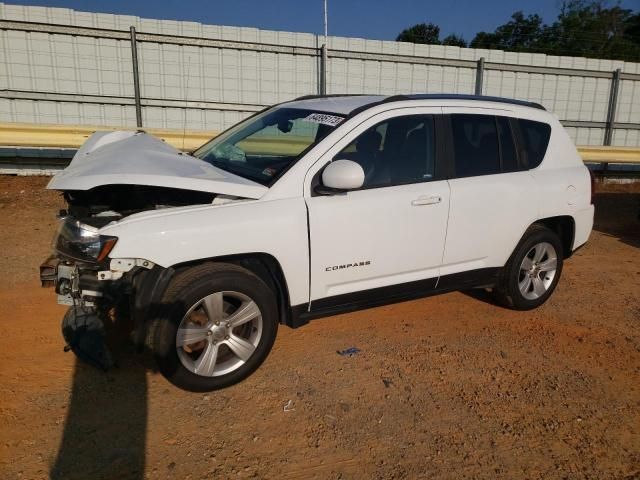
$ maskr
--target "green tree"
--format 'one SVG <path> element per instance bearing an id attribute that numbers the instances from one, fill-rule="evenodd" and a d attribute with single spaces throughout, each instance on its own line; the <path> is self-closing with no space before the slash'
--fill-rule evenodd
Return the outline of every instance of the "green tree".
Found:
<path id="1" fill-rule="evenodd" d="M 608 7 L 604 0 L 593 1 L 583 0 L 565 0 L 562 4 L 557 20 L 551 25 L 544 25 L 540 16 L 534 14 L 526 16 L 520 11 L 514 13 L 510 21 L 496 28 L 495 32 L 479 32 L 470 43 L 471 48 L 486 48 L 513 51 L 536 52 L 560 55 L 580 56 L 611 59 L 640 60 L 640 14 L 618 6 Z"/>
<path id="2" fill-rule="evenodd" d="M 410 42 L 424 44 L 433 44 L 437 45 L 441 44 L 439 37 L 440 31 L 440 27 L 432 23 L 420 23 L 422 24 L 417 24 L 409 28 L 405 29 L 397 36 L 396 41 Z"/>
<path id="3" fill-rule="evenodd" d="M 563 0 L 557 19 L 550 25 L 544 24 L 542 18 L 536 14 L 525 15 L 521 10 L 513 13 L 509 21 L 499 26 L 492 32 L 478 32 L 470 42 L 469 47 L 524 52 L 535 52 L 551 54 L 634 61 L 640 61 L 640 12 L 622 8 L 617 4 L 610 6 L 608 0 Z M 404 30 L 398 35 L 397 40 L 416 43 L 453 45 L 463 47 L 467 46 L 466 41 L 458 35 L 450 35 L 440 40 L 440 28 L 432 23 L 420 23 Z"/>
<path id="4" fill-rule="evenodd" d="M 633 43 L 637 46 L 640 46 L 640 13 L 636 13 L 636 14 L 629 17 L 625 23 L 624 34 L 624 38 L 628 41 Z"/>
<path id="5" fill-rule="evenodd" d="M 547 37 L 551 48 L 558 54 L 602 58 L 636 60 L 640 59 L 640 43 L 634 41 L 637 37 L 638 14 L 634 15 L 631 10 L 621 8 L 617 5 L 612 7 L 607 7 L 605 1 L 565 0 L 562 5 L 557 21 L 547 28 Z"/>
<path id="6" fill-rule="evenodd" d="M 455 34 L 450 34 L 442 40 L 442 45 L 450 46 L 467 47 L 467 43 L 462 36 L 459 36 Z"/>
<path id="7" fill-rule="evenodd" d="M 510 21 L 498 27 L 493 33 L 483 32 L 478 32 L 469 45 L 473 48 L 480 48 L 499 49 L 515 51 L 528 51 L 537 48 L 543 36 L 545 28 L 541 17 L 536 14 L 526 16 L 520 11 L 513 13 Z"/>

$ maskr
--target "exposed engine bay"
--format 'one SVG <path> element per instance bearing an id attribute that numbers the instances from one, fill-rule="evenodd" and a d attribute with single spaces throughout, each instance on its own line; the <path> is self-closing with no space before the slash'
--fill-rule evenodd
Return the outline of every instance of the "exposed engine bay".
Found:
<path id="1" fill-rule="evenodd" d="M 41 266 L 41 279 L 43 286 L 54 286 L 58 295 L 58 303 L 74 306 L 94 307 L 100 299 L 115 302 L 127 290 L 123 287 L 136 275 L 130 275 L 126 282 L 118 282 L 127 273 L 141 269 L 150 270 L 154 267 L 153 263 L 143 259 L 110 259 L 109 254 L 117 242 L 117 238 L 99 233 L 101 228 L 113 222 L 119 221 L 131 215 L 145 211 L 197 205 L 220 204 L 240 200 L 234 197 L 212 193 L 165 187 L 124 184 L 126 185 L 103 185 L 86 191 L 70 190 L 62 192 L 67 204 L 67 209 L 60 212 L 60 224 L 54 240 L 54 252 Z"/>
<path id="2" fill-rule="evenodd" d="M 61 212 L 61 216 L 71 216 L 89 225 L 99 228 L 113 221 L 117 221 L 130 215 L 144 211 L 201 204 L 211 204 L 217 196 L 213 193 L 164 187 L 136 185 L 104 185 L 85 191 L 64 191 L 63 195 L 68 206 L 66 211 Z"/>

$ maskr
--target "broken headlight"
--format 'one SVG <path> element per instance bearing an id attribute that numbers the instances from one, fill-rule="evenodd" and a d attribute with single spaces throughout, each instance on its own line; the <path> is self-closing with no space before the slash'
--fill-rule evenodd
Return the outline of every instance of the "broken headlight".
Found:
<path id="1" fill-rule="evenodd" d="M 55 240 L 55 249 L 62 254 L 77 260 L 91 262 L 99 262 L 105 259 L 115 245 L 118 237 L 100 235 L 97 228 L 85 224 L 71 217 L 66 217 L 60 224 Z"/>

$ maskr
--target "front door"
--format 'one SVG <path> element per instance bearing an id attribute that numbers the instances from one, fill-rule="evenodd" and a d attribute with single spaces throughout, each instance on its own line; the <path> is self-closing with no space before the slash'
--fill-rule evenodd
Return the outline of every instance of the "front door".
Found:
<path id="1" fill-rule="evenodd" d="M 397 110 L 378 115 L 361 125 L 319 160 L 325 164 L 332 160 L 349 159 L 358 162 L 365 170 L 365 183 L 361 189 L 331 196 L 313 195 L 311 187 L 306 198 L 309 216 L 311 262 L 311 310 L 356 303 L 369 303 L 413 291 L 417 293 L 435 288 L 444 249 L 449 203 L 449 186 L 439 170 L 437 138 L 440 109 L 431 108 Z"/>

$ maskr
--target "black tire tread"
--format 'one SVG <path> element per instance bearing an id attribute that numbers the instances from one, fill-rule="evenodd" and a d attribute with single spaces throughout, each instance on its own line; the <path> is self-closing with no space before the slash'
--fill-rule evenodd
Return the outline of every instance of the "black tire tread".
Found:
<path id="1" fill-rule="evenodd" d="M 219 276 L 232 274 L 239 275 L 251 282 L 256 282 L 264 292 L 272 292 L 271 288 L 258 276 L 249 270 L 238 265 L 229 263 L 206 262 L 183 270 L 177 273 L 170 283 L 162 298 L 162 304 L 168 307 L 162 309 L 162 313 L 152 322 L 149 338 L 152 351 L 160 368 L 161 373 L 172 383 L 181 388 L 189 391 L 200 392 L 210 391 L 229 386 L 239 382 L 252 373 L 262 362 L 270 350 L 277 332 L 277 305 L 274 299 L 275 295 L 269 295 L 267 311 L 263 311 L 263 319 L 267 321 L 272 320 L 274 332 L 271 338 L 267 338 L 266 354 L 257 360 L 257 364 L 251 361 L 254 365 L 249 368 L 247 373 L 239 376 L 238 370 L 222 376 L 209 378 L 205 377 L 197 378 L 191 374 L 172 375 L 162 368 L 163 357 L 169 355 L 166 337 L 161 337 L 163 329 L 167 328 L 166 322 L 172 322 L 171 318 L 173 312 L 170 306 L 174 302 L 179 299 L 181 294 L 186 291 L 196 282 L 201 282 L 203 278 L 214 279 Z M 185 369 L 181 364 L 177 368 Z"/>
<path id="2" fill-rule="evenodd" d="M 561 243 L 556 233 L 544 225 L 537 223 L 533 223 L 525 232 L 501 272 L 496 286 L 493 291 L 494 297 L 498 303 L 509 309 L 522 310 L 527 310 L 536 307 L 526 306 L 520 301 L 513 297 L 520 292 L 515 292 L 509 284 L 509 280 L 514 268 L 520 268 L 515 263 L 519 261 L 522 247 L 533 235 L 540 234 L 545 234 L 555 241 L 561 247 Z M 562 260 L 562 248 L 555 249 L 561 266 Z M 562 269 L 560 265 L 558 278 Z M 548 298 L 547 296 L 542 303 Z"/>
<path id="3" fill-rule="evenodd" d="M 259 277 L 249 270 L 235 264 L 229 263 L 206 262 L 186 269 L 177 273 L 171 281 L 163 296 L 163 303 L 166 299 L 170 299 L 178 292 L 194 281 L 204 276 L 213 275 L 218 273 L 234 271 L 255 278 L 261 282 L 264 283 Z"/>
<path id="4" fill-rule="evenodd" d="M 228 263 L 206 262 L 177 272 L 170 282 L 161 299 L 161 304 L 166 304 L 180 291 L 195 280 L 203 276 L 223 272 L 233 271 L 255 277 L 262 282 L 262 280 L 249 270 L 234 264 Z M 155 349 L 154 341 L 158 324 L 160 323 L 161 318 L 154 318 L 150 323 L 147 333 L 147 337 L 146 346 L 154 353 Z"/>

